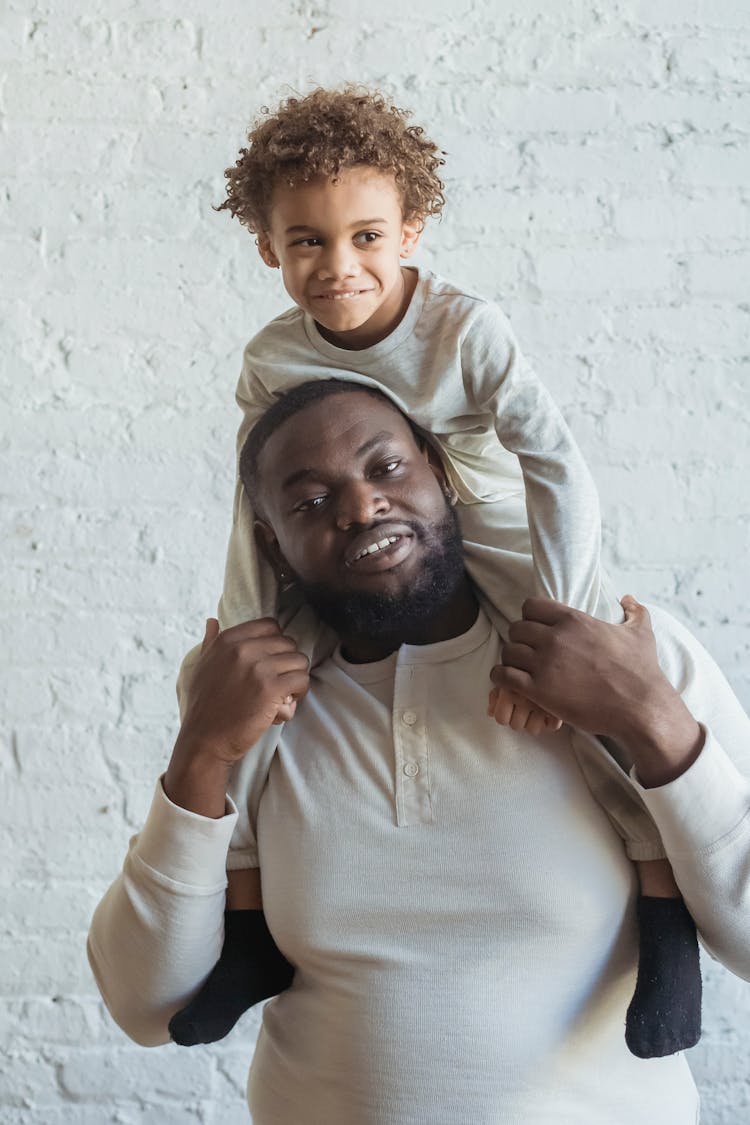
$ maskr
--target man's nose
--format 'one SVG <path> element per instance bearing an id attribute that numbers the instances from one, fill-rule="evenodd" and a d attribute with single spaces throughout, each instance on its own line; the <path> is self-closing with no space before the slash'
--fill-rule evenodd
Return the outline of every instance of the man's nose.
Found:
<path id="1" fill-rule="evenodd" d="M 346 530 L 355 525 L 367 526 L 379 517 L 387 513 L 389 509 L 389 504 L 381 489 L 371 482 L 357 482 L 349 485 L 338 494 L 336 510 L 336 525 L 341 530 Z"/>
<path id="2" fill-rule="evenodd" d="M 319 280 L 334 280 L 346 277 L 356 276 L 359 271 L 359 267 L 354 249 L 348 239 L 344 240 L 333 240 L 324 246 L 323 253 L 317 272 Z"/>

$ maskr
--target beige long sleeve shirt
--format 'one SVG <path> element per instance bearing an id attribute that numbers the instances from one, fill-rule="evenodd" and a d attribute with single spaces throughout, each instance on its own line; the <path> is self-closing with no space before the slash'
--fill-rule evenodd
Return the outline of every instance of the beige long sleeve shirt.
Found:
<path id="1" fill-rule="evenodd" d="M 534 738 L 495 726 L 484 714 L 485 681 L 499 654 L 497 636 L 482 613 L 467 634 L 432 646 L 404 646 L 385 662 L 352 666 L 335 654 L 314 672 L 311 690 L 280 737 L 254 826 L 263 874 L 264 908 L 273 937 L 297 970 L 291 989 L 267 1004 L 250 1078 L 249 1099 L 255 1125 L 662 1125 L 694 1125 L 698 1101 L 684 1056 L 638 1061 L 624 1046 L 624 1019 L 636 975 L 635 878 L 618 837 L 585 781 L 567 733 Z M 221 950 L 226 855 L 235 813 L 211 821 L 171 805 L 159 786 L 146 825 L 132 842 L 123 871 L 98 907 L 90 934 L 90 960 L 107 1005 L 126 1032 L 145 1045 L 167 1042 L 167 1020 L 201 984 Z M 662 666 L 707 732 L 704 748 L 692 767 L 669 785 L 639 792 L 661 831 L 677 880 L 705 943 L 730 969 L 750 979 L 750 724 L 714 662 L 687 632 L 662 611 L 651 610 Z"/>

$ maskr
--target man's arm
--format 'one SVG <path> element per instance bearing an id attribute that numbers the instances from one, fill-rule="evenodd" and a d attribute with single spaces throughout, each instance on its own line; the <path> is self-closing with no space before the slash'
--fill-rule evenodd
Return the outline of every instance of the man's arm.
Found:
<path id="1" fill-rule="evenodd" d="M 703 748 L 693 764 L 673 782 L 660 787 L 640 788 L 640 794 L 658 827 L 676 879 L 697 926 L 702 942 L 711 954 L 737 975 L 750 981 L 750 721 L 716 663 L 689 632 L 663 610 L 652 609 L 652 618 L 657 640 L 660 664 L 679 691 L 685 704 L 706 732 Z"/>
<path id="2" fill-rule="evenodd" d="M 505 665 L 492 673 L 496 681 L 521 692 L 581 730 L 609 737 L 629 752 L 635 787 L 659 829 L 675 878 L 708 950 L 737 975 L 750 978 L 750 722 L 716 664 L 689 632 L 662 610 L 654 610 L 655 636 L 646 609 L 632 599 L 622 599 L 627 618 L 623 626 L 608 625 L 545 599 L 531 599 L 525 607 L 524 621 L 514 624 L 502 655 Z"/>
<path id="3" fill-rule="evenodd" d="M 98 905 L 91 924 L 87 948 L 91 969 L 110 1013 L 127 1035 L 145 1047 L 169 1042 L 168 1021 L 191 997 L 209 974 L 222 949 L 223 933 L 226 855 L 236 816 L 233 808 L 221 819 L 203 818 L 176 806 L 166 797 L 160 779 L 144 829 L 133 838 L 121 872 Z"/>
<path id="4" fill-rule="evenodd" d="M 230 769 L 272 724 L 291 717 L 308 684 L 308 662 L 289 638 L 282 635 L 275 621 L 265 619 L 233 627 L 220 634 L 216 620 L 209 621 L 203 648 L 190 684 L 184 718 L 166 775 L 160 780 L 144 830 L 133 839 L 122 871 L 99 904 L 92 921 L 88 945 L 90 964 L 110 1013 L 127 1034 L 144 1046 L 168 1042 L 168 1020 L 197 992 L 217 960 L 222 947 L 226 856 L 237 813 L 225 796 Z"/>

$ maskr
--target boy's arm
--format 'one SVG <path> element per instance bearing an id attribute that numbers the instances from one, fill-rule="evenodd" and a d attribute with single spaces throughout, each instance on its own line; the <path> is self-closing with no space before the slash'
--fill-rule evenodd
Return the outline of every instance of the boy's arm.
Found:
<path id="1" fill-rule="evenodd" d="M 269 567 L 256 551 L 253 528 L 254 514 L 237 472 L 236 477 L 232 520 L 225 567 L 224 586 L 218 609 L 218 618 L 223 628 L 259 617 L 276 614 L 277 583 Z M 236 400 L 242 411 L 242 417 L 236 439 L 236 464 L 250 430 L 274 400 L 254 375 L 251 354 L 252 341 L 245 352 L 242 370 L 236 392 Z"/>
<path id="2" fill-rule="evenodd" d="M 601 535 L 599 500 L 594 481 L 571 432 L 555 403 L 521 352 L 507 318 L 494 305 L 485 304 L 462 341 L 461 358 L 464 379 L 479 411 L 492 415 L 497 436 L 503 446 L 518 457 L 524 480 L 527 512 L 537 586 L 533 593 L 554 599 L 610 621 L 623 619 L 618 604 L 602 588 L 600 553 Z"/>

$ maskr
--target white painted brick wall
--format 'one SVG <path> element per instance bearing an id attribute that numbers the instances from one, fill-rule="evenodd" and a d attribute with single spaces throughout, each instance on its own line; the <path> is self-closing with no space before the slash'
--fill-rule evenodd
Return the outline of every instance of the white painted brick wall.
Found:
<path id="1" fill-rule="evenodd" d="M 128 1043 L 102 1011 L 85 963 L 83 942 L 92 906 L 120 863 L 129 834 L 139 825 L 175 729 L 173 675 L 219 595 L 232 492 L 233 394 L 243 343 L 287 302 L 275 276 L 262 269 L 248 234 L 212 209 L 251 115 L 286 91 L 353 78 L 387 86 L 399 104 L 409 104 L 449 153 L 447 215 L 426 237 L 421 261 L 500 300 L 580 438 L 602 491 L 607 557 L 623 588 L 660 602 L 689 623 L 720 661 L 747 706 L 750 702 L 748 438 L 748 140 L 750 13 L 746 0 L 442 0 L 318 1 L 93 0 L 85 9 L 44 0 L 6 0 L 0 27 L 0 210 L 2 337 L 4 580 L 0 586 L 2 753 L 0 1004 L 0 1120 L 8 1125 L 229 1125 L 246 1121 L 243 1084 L 256 1021 L 252 1014 L 227 1043 L 207 1050 L 147 1052 Z M 750 987 L 707 966 L 705 1035 L 692 1060 L 704 1101 L 704 1125 L 738 1125 L 749 1116 Z"/>

